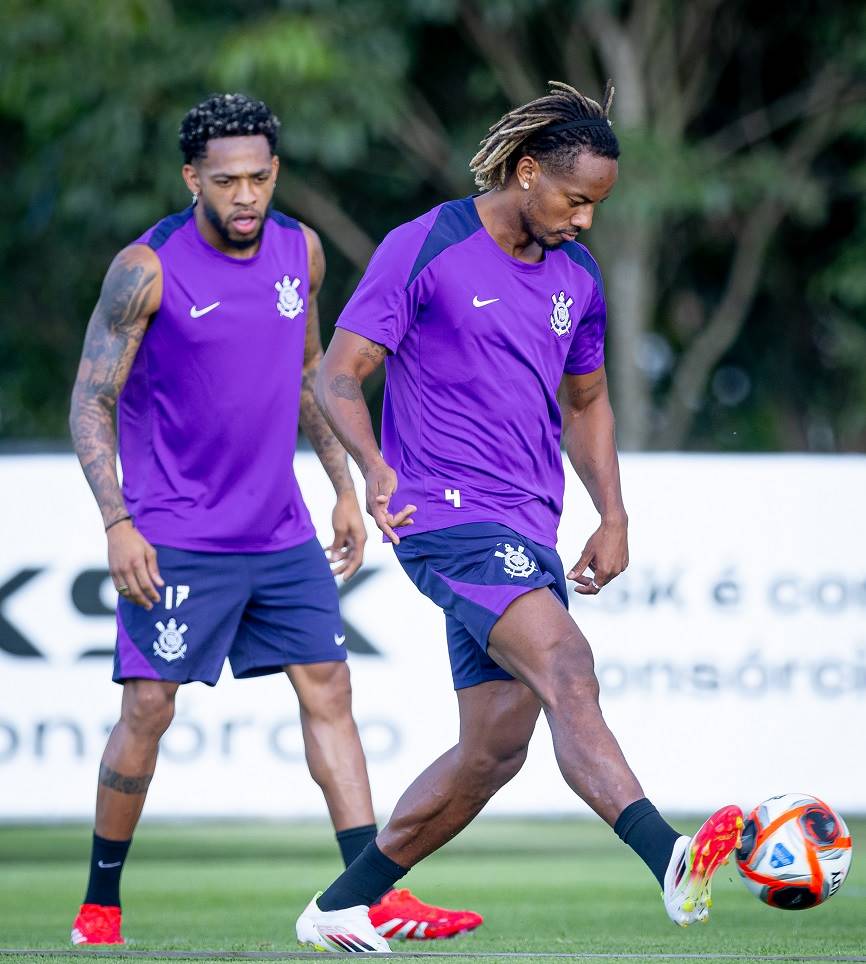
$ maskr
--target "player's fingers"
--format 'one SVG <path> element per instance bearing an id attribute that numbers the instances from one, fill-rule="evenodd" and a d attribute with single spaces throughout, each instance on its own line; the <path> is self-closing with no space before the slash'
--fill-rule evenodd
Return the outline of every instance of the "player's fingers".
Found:
<path id="1" fill-rule="evenodd" d="M 143 558 L 134 565 L 134 572 L 138 582 L 140 590 L 145 597 L 148 603 L 152 603 L 159 602 L 159 593 L 152 581 L 149 574 L 145 560 Z M 148 604 L 146 608 L 152 608 Z"/>
<path id="2" fill-rule="evenodd" d="M 331 564 L 331 571 L 333 576 L 336 577 L 344 574 L 348 564 L 348 559 L 342 559 L 335 563 Z"/>
<path id="3" fill-rule="evenodd" d="M 418 508 L 410 503 L 397 513 L 393 514 L 390 521 L 393 527 L 396 528 L 401 526 L 413 524 L 411 517 Z"/>
<path id="4" fill-rule="evenodd" d="M 348 534 L 346 529 L 339 528 L 335 528 L 333 540 L 331 546 L 328 547 L 329 557 L 332 562 L 339 560 L 347 545 L 348 539 Z"/>
<path id="5" fill-rule="evenodd" d="M 160 587 L 164 586 L 164 582 L 159 571 L 156 551 L 153 547 L 149 547 L 145 555 L 147 569 L 151 580 L 155 585 Z"/>
<path id="6" fill-rule="evenodd" d="M 584 549 L 580 558 L 574 567 L 567 573 L 567 579 L 576 580 L 578 576 L 582 575 L 590 565 L 594 555 L 594 551 L 588 544 Z"/>
<path id="7" fill-rule="evenodd" d="M 400 541 L 399 536 L 393 530 L 389 522 L 388 515 L 381 506 L 372 512 L 373 519 L 380 530 L 393 544 L 397 545 Z"/>
<path id="8" fill-rule="evenodd" d="M 601 587 L 594 580 L 590 580 L 585 584 L 579 581 L 574 587 L 574 592 L 583 595 L 589 596 L 598 594 Z"/>
<path id="9" fill-rule="evenodd" d="M 126 586 L 126 592 L 120 593 L 128 600 L 146 609 L 151 609 L 151 604 L 144 594 L 140 585 L 135 571 L 133 567 L 130 565 L 122 568 L 119 575 L 118 591 Z"/>
<path id="10" fill-rule="evenodd" d="M 347 581 L 359 569 L 363 561 L 363 548 L 355 546 L 351 548 L 348 556 L 345 562 L 345 566 L 342 572 L 343 581 Z"/>
<path id="11" fill-rule="evenodd" d="M 609 569 L 601 567 L 595 570 L 592 581 L 600 588 L 610 582 L 613 577 L 613 573 Z"/>

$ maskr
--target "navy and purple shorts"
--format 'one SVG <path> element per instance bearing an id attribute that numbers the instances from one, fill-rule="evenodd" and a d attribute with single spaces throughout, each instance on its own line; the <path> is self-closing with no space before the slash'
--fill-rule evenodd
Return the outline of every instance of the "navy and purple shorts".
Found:
<path id="1" fill-rule="evenodd" d="M 251 677 L 279 672 L 287 665 L 346 660 L 345 637 L 339 609 L 337 588 L 323 549 L 315 538 L 298 546 L 277 552 L 232 554 L 199 552 L 156 546 L 159 569 L 164 582 L 160 600 L 150 612 L 121 597 L 117 609 L 117 639 L 113 678 L 117 682 L 135 678 L 216 684 L 227 657 L 235 677 Z"/>
<path id="2" fill-rule="evenodd" d="M 513 600 L 526 592 L 548 586 L 567 609 L 568 591 L 562 564 L 555 550 L 536 543 L 499 523 L 473 523 L 401 537 L 395 552 L 402 566 L 418 588 L 444 611 L 450 662 L 455 690 L 494 680 L 508 680 L 514 678 L 492 660 L 486 651 L 490 630 Z"/>

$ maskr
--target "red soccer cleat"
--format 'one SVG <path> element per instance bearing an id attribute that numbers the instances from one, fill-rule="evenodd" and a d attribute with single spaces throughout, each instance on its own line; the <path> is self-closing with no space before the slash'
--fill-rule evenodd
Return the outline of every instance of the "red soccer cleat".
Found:
<path id="1" fill-rule="evenodd" d="M 125 944 L 121 932 L 121 907 L 92 904 L 82 904 L 73 924 L 71 935 L 71 940 L 74 945 L 87 944 Z"/>
<path id="2" fill-rule="evenodd" d="M 662 896 L 668 915 L 675 924 L 685 927 L 694 922 L 706 923 L 712 903 L 711 894 L 711 877 L 741 843 L 744 822 L 742 810 L 737 805 L 728 805 L 718 810 L 705 821 L 694 837 L 680 836 L 675 843 L 665 876 Z"/>
<path id="3" fill-rule="evenodd" d="M 474 912 L 465 910 L 456 911 L 433 906 L 420 901 L 407 889 L 389 891 L 380 902 L 371 906 L 369 912 L 371 923 L 379 934 L 387 939 L 406 940 L 432 940 L 452 937 L 474 930 L 484 922 L 482 916 Z"/>

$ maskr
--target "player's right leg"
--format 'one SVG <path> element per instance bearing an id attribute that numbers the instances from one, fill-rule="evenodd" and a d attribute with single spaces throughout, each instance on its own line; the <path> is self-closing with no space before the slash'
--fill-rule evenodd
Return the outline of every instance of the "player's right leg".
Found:
<path id="1" fill-rule="evenodd" d="M 551 592 L 541 589 L 524 594 L 510 605 L 490 631 L 488 653 L 496 662 L 525 683 L 539 698 L 551 729 L 557 762 L 568 785 L 597 812 L 645 862 L 662 886 L 665 908 L 673 921 L 681 925 L 706 920 L 710 904 L 710 878 L 738 843 L 743 823 L 741 809 L 732 805 L 715 812 L 692 839 L 679 835 L 662 818 L 648 800 L 603 717 L 598 701 L 599 691 L 589 644 L 562 604 Z"/>
<path id="2" fill-rule="evenodd" d="M 112 730 L 100 763 L 95 822 L 89 879 L 83 903 L 73 924 L 71 939 L 74 944 L 98 944 L 121 943 L 120 878 L 133 833 L 138 822 L 155 767 L 160 739 L 172 720 L 177 683 L 145 679 L 128 679 L 124 683 L 120 718 Z"/>
<path id="3" fill-rule="evenodd" d="M 76 944 L 122 943 L 121 926 L 120 876 L 155 767 L 159 743 L 173 716 L 175 695 L 179 684 L 195 680 L 214 685 L 233 641 L 247 597 L 234 557 L 157 547 L 158 564 L 166 584 L 160 601 L 149 612 L 125 599 L 118 601 L 114 680 L 123 684 L 121 715 L 108 740 L 100 768 L 90 874 L 85 899 L 73 924 L 71 939 Z"/>
<path id="4" fill-rule="evenodd" d="M 501 670 L 491 667 L 499 677 L 457 689 L 460 723 L 459 742 L 430 765 L 401 796 L 386 827 L 325 893 L 315 896 L 298 920 L 298 941 L 322 950 L 347 951 L 358 950 L 358 930 L 363 927 L 368 906 L 406 874 L 409 868 L 458 834 L 496 793 L 521 768 L 539 711 L 539 702 L 527 688 L 517 680 L 502 679 Z M 366 943 L 374 950 L 389 950 L 385 940 L 376 945 L 368 933 Z"/>

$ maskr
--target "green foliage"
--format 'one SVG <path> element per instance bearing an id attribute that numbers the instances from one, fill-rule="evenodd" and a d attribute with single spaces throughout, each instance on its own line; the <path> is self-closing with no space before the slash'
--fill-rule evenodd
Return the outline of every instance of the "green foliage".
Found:
<path id="1" fill-rule="evenodd" d="M 547 79 L 559 76 L 598 96 L 609 68 L 591 26 L 599 16 L 610 18 L 606 36 L 657 9 L 640 36 L 650 54 L 634 53 L 634 65 L 648 107 L 643 124 L 623 123 L 623 84 L 613 114 L 623 145 L 620 183 L 590 239 L 609 278 L 617 269 L 617 238 L 639 221 L 653 238 L 654 301 L 640 325 L 669 353 L 672 367 L 651 379 L 646 404 L 661 411 L 669 403 L 673 376 L 726 290 L 733 257 L 751 212 L 770 198 L 783 210 L 741 331 L 712 367 L 739 365 L 754 389 L 733 407 L 718 404 L 708 387 L 681 442 L 686 447 L 725 448 L 732 436 L 743 449 L 809 447 L 809 419 L 826 419 L 839 449 L 866 448 L 856 411 L 866 409 L 866 388 L 853 376 L 841 393 L 835 379 L 866 369 L 859 340 L 866 304 L 866 112 L 866 11 L 859 5 L 823 5 L 794 0 L 780 13 L 743 1 L 705 7 L 711 28 L 689 55 L 688 38 L 700 35 L 702 3 L 627 4 L 605 0 L 407 0 L 185 0 L 8 0 L 0 6 L 0 168 L 6 189 L 5 222 L 0 234 L 0 278 L 5 294 L 0 339 L 0 438 L 64 438 L 66 406 L 82 335 L 102 274 L 114 253 L 157 219 L 187 204 L 175 135 L 183 112 L 214 90 L 240 89 L 267 100 L 284 122 L 281 152 L 285 170 L 335 206 L 345 222 L 314 221 L 328 252 L 329 276 L 322 298 L 325 334 L 359 275 L 366 244 L 342 245 L 341 224 L 352 223 L 360 236 L 377 240 L 391 227 L 446 198 L 473 191 L 467 163 L 486 128 L 525 91 L 540 94 Z M 814 162 L 794 170 L 789 151 L 808 122 L 832 113 L 832 129 Z M 813 82 L 831 67 L 840 92 L 813 113 L 801 110 Z M 787 338 L 792 309 L 802 318 L 804 335 L 792 346 Z M 854 361 L 814 346 L 832 341 L 854 353 Z M 686 324 L 682 305 L 696 307 Z"/>

